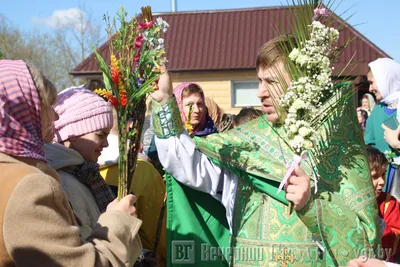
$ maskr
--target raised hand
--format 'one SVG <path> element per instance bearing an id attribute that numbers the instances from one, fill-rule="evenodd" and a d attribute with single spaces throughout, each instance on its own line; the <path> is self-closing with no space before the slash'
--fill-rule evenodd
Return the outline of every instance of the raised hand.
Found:
<path id="1" fill-rule="evenodd" d="M 151 97 L 162 104 L 167 102 L 173 95 L 173 91 L 172 80 L 168 70 L 166 70 L 165 66 L 161 66 L 161 75 L 158 84 L 158 90 L 152 93 Z"/>

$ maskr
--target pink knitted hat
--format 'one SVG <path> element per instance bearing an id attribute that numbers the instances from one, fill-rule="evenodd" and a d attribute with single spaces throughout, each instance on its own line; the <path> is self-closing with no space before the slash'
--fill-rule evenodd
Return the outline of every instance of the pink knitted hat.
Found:
<path id="1" fill-rule="evenodd" d="M 55 123 L 55 142 L 62 142 L 69 139 L 69 138 L 79 136 L 106 128 L 111 128 L 113 125 L 112 107 L 102 98 L 89 90 L 80 88 L 72 88 L 59 93 L 56 105 L 54 106 L 55 110 L 59 116 L 59 118 Z"/>

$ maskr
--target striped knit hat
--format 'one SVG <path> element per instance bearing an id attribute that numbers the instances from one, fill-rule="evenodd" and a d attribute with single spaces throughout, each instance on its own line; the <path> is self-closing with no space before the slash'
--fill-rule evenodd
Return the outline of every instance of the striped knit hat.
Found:
<path id="1" fill-rule="evenodd" d="M 113 122 L 112 108 L 108 103 L 99 96 L 89 90 L 80 88 L 70 88 L 72 89 L 65 90 L 58 95 L 58 99 L 56 105 L 54 106 L 55 110 L 59 116 L 59 118 L 55 123 L 55 142 L 62 142 L 72 137 L 80 136 L 106 128 L 112 128 Z"/>

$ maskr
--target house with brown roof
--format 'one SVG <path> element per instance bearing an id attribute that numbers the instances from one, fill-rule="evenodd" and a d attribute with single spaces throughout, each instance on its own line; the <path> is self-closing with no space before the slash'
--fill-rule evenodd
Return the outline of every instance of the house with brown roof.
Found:
<path id="1" fill-rule="evenodd" d="M 166 54 L 168 61 L 167 66 L 173 78 L 174 86 L 185 81 L 191 81 L 199 83 L 204 90 L 206 95 L 212 98 L 228 113 L 237 113 L 243 106 L 259 106 L 259 100 L 256 96 L 258 83 L 255 68 L 255 60 L 258 49 L 266 42 L 276 37 L 276 25 L 283 25 L 288 28 L 287 19 L 291 8 L 283 6 L 246 9 L 163 13 L 157 15 L 169 23 L 170 27 L 164 36 L 165 40 Z M 342 70 L 350 61 L 358 63 L 348 68 L 342 75 L 348 77 L 354 77 L 367 74 L 368 68 L 368 63 L 380 57 L 390 57 L 351 26 L 345 23 L 345 29 L 341 31 L 339 45 L 344 44 L 343 40 L 352 39 L 351 43 L 346 47 L 336 65 L 334 70 Z M 95 56 L 93 53 L 70 72 L 76 78 L 101 79 L 101 73 L 98 67 Z M 107 42 L 97 49 L 101 55 L 107 59 L 111 58 Z"/>

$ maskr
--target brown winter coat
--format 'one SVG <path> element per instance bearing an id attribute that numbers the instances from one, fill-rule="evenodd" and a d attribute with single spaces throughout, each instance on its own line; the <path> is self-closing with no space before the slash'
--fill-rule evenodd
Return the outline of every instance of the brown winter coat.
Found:
<path id="1" fill-rule="evenodd" d="M 46 164 L 37 160 L 16 158 L 0 153 L 0 267 L 11 266 L 125 266 L 131 267 L 141 252 L 141 242 L 137 234 L 142 222 L 138 219 L 118 211 L 107 211 L 101 215 L 95 228 L 87 240 L 80 239 L 79 230 L 72 210 L 66 196 L 59 185 L 57 173 Z"/>

